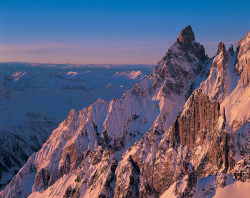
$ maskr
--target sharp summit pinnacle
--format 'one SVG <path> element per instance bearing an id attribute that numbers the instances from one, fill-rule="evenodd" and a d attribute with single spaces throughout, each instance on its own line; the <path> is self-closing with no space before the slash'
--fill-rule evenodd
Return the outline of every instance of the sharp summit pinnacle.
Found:
<path id="1" fill-rule="evenodd" d="M 180 33 L 178 37 L 178 41 L 181 43 L 185 44 L 189 44 L 196 39 L 195 38 L 195 37 L 191 26 L 189 25 L 183 29 Z"/>

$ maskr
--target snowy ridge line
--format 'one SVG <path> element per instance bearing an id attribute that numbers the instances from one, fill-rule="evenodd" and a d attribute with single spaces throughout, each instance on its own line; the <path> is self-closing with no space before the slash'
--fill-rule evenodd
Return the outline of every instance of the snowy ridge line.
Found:
<path id="1" fill-rule="evenodd" d="M 250 147 L 249 112 L 244 111 L 236 116 L 230 116 L 230 110 L 250 107 L 250 100 L 238 103 L 238 92 L 246 100 L 249 95 L 249 84 L 247 77 L 250 68 L 249 61 L 238 61 L 247 55 L 250 44 L 248 39 L 249 33 L 240 41 L 236 52 L 231 48 L 227 51 L 223 43 L 219 44 L 218 53 L 212 60 L 205 55 L 204 47 L 196 41 L 191 26 L 187 26 L 180 33 L 177 39 L 160 62 L 156 66 L 152 74 L 138 82 L 133 88 L 123 94 L 121 98 L 112 100 L 108 102 L 100 100 L 78 112 L 71 110 L 68 116 L 51 135 L 39 151 L 31 156 L 24 166 L 0 194 L 5 197 L 129 197 L 212 197 L 219 193 L 220 189 L 232 185 L 236 185 L 240 181 L 249 186 L 250 174 Z M 241 124 L 235 129 L 233 123 L 240 120 Z M 210 75 L 204 79 L 205 74 Z"/>
<path id="2" fill-rule="evenodd" d="M 16 67 L 18 68 L 2 68 L 1 72 L 0 93 L 0 141 L 3 142 L 0 153 L 0 190 L 6 185 L 26 162 L 29 156 L 34 152 L 38 151 L 46 141 L 52 132 L 66 116 L 71 109 L 79 110 L 95 101 L 100 97 L 105 100 L 109 100 L 115 97 L 120 97 L 126 89 L 130 88 L 140 80 L 146 77 L 139 71 L 126 71 L 127 75 L 117 76 L 116 72 L 120 72 L 120 70 L 114 70 L 108 69 L 95 71 L 90 69 L 83 69 L 76 72 L 72 71 L 66 71 L 62 69 L 56 69 L 46 68 L 46 70 L 41 70 L 35 71 L 28 67 L 24 68 Z M 6 135 L 3 131 L 11 132 L 14 136 Z M 12 69 L 21 69 L 14 72 L 14 74 Z M 26 142 L 20 142 L 19 137 Z M 110 86 L 106 88 L 106 84 L 110 84 Z"/>

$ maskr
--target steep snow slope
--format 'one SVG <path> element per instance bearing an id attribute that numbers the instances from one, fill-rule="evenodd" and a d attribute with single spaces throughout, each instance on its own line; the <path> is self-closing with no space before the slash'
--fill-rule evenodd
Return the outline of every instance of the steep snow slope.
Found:
<path id="1" fill-rule="evenodd" d="M 210 96 L 210 98 L 214 100 L 218 100 L 220 102 L 224 100 L 226 96 L 228 96 L 235 88 L 239 79 L 239 77 L 235 69 L 235 64 L 237 60 L 237 53 L 234 53 L 232 45 L 231 48 L 227 51 L 226 51 L 224 43 L 221 42 L 219 45 L 217 54 L 214 58 L 212 64 L 210 72 L 208 79 L 201 83 L 200 87 L 206 95 Z"/>
<path id="2" fill-rule="evenodd" d="M 115 97 L 119 97 L 123 94 L 125 90 L 130 88 L 137 82 L 146 76 L 139 71 L 135 71 L 117 72 L 121 69 L 114 69 L 105 73 L 105 69 L 98 71 L 75 72 L 65 71 L 61 69 L 53 69 L 39 72 L 31 71 L 27 67 L 24 72 L 19 71 L 9 75 L 8 68 L 0 68 L 4 71 L 1 72 L 2 76 L 0 84 L 0 151 L 0 187 L 6 184 L 23 165 L 31 154 L 35 151 L 39 150 L 52 132 L 66 116 L 71 109 L 82 109 L 98 99 L 100 97 L 104 99 L 109 100 Z"/>
<path id="3" fill-rule="evenodd" d="M 67 117 L 52 134 L 40 150 L 31 156 L 25 165 L 0 194 L 0 196 L 7 197 L 64 197 L 162 197 L 170 196 L 177 197 L 213 197 L 217 190 L 238 181 L 244 182 L 249 181 L 250 160 L 249 156 L 249 120 L 242 118 L 242 122 L 235 130 L 233 126 L 234 120 L 228 120 L 227 109 L 222 105 L 242 83 L 242 94 L 246 93 L 246 73 L 248 73 L 249 63 L 240 62 L 242 56 L 244 57 L 248 50 L 241 51 L 241 46 L 249 45 L 248 39 L 241 41 L 236 53 L 231 49 L 227 52 L 223 44 L 219 45 L 218 53 L 212 61 L 205 54 L 203 46 L 196 42 L 191 27 L 187 26 L 180 34 L 175 42 L 168 50 L 166 54 L 156 67 L 153 73 L 138 83 L 130 90 L 125 92 L 121 99 L 114 99 L 109 102 L 99 100 L 88 107 L 78 112 L 72 110 Z M 241 68 L 239 75 L 233 69 L 238 62 L 236 69 Z M 249 100 L 245 102 L 248 107 Z M 200 83 L 198 89 L 194 91 Z"/>
<path id="4" fill-rule="evenodd" d="M 224 188 L 220 188 L 217 190 L 215 195 L 214 198 L 221 198 L 225 197 L 236 198 L 240 197 L 243 198 L 248 198 L 250 193 L 250 183 L 248 182 L 240 182 L 238 181 L 233 184 L 231 184 L 227 186 Z"/>
<path id="5" fill-rule="evenodd" d="M 233 126 L 234 130 L 235 130 L 242 126 L 250 120 L 250 101 L 249 103 L 250 97 L 249 74 L 250 68 L 249 64 L 250 58 L 249 50 L 250 46 L 250 31 L 240 41 L 237 46 L 237 50 L 235 53 L 232 47 L 227 51 L 223 43 L 219 43 L 218 52 L 213 60 L 210 72 L 208 79 L 202 82 L 200 86 L 204 93 L 210 97 L 210 99 L 219 101 L 225 112 L 228 123 Z"/>
<path id="6" fill-rule="evenodd" d="M 228 116 L 229 122 L 232 126 L 233 124 L 234 130 L 238 129 L 250 121 L 250 110 L 249 112 L 250 106 L 250 85 L 249 81 L 250 73 L 250 38 L 250 30 L 240 41 L 237 46 L 238 50 L 237 59 L 238 61 L 235 67 L 241 78 L 240 79 L 236 87 L 226 100 L 223 101 L 222 106 L 225 107 L 226 113 L 227 118 Z"/>

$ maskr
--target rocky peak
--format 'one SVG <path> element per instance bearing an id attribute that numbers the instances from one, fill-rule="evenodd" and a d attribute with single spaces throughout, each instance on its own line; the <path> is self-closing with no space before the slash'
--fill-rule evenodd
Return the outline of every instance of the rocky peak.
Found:
<path id="1" fill-rule="evenodd" d="M 222 42 L 220 42 L 218 46 L 218 54 L 222 52 L 224 55 L 226 52 L 226 48 L 224 43 Z"/>
<path id="2" fill-rule="evenodd" d="M 173 78 L 179 77 L 184 72 L 183 76 L 192 75 L 193 72 L 197 75 L 201 70 L 202 64 L 203 66 L 206 59 L 205 50 L 203 46 L 197 42 L 195 41 L 195 37 L 193 32 L 191 26 L 189 25 L 180 32 L 178 37 L 176 41 L 168 50 L 166 54 L 163 58 L 158 64 L 155 70 L 155 72 L 159 73 L 162 77 L 166 77 L 168 74 Z"/>
<path id="3" fill-rule="evenodd" d="M 229 49 L 229 53 L 230 51 L 231 56 L 233 56 L 234 52 L 233 46 L 232 43 Z"/>
<path id="4" fill-rule="evenodd" d="M 179 35 L 177 39 L 172 46 L 171 45 L 166 54 L 156 67 L 153 73 L 160 76 L 157 81 L 164 82 L 163 88 L 160 93 L 166 95 L 164 96 L 169 97 L 173 94 L 181 95 L 184 92 L 189 93 L 192 88 L 192 84 L 197 75 L 199 75 L 203 72 L 206 67 L 207 61 L 208 59 L 205 53 L 204 47 L 199 43 L 195 41 L 195 37 L 193 32 L 191 26 L 188 26 L 182 30 Z"/>
<path id="5" fill-rule="evenodd" d="M 191 26 L 189 25 L 183 29 L 180 33 L 178 37 L 178 41 L 183 44 L 189 44 L 196 39 L 195 38 L 195 37 Z"/>

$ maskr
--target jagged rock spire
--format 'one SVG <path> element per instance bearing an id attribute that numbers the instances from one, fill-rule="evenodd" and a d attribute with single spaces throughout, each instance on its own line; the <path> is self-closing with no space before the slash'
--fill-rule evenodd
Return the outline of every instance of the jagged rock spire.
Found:
<path id="1" fill-rule="evenodd" d="M 218 46 L 218 53 L 223 52 L 223 55 L 226 51 L 226 48 L 224 43 L 222 42 L 220 42 Z"/>
<path id="2" fill-rule="evenodd" d="M 233 45 L 231 44 L 230 48 L 229 49 L 230 54 L 233 55 L 234 53 Z"/>
<path id="3" fill-rule="evenodd" d="M 183 44 L 189 44 L 196 39 L 195 38 L 195 37 L 191 26 L 189 25 L 183 29 L 180 33 L 178 37 L 178 41 Z"/>

